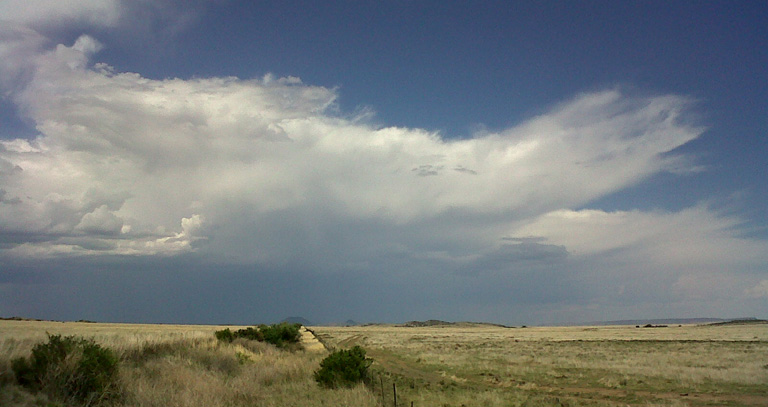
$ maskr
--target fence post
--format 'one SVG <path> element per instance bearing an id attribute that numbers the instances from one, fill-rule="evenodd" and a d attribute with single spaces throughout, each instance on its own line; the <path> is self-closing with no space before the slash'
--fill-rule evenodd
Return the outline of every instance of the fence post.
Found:
<path id="1" fill-rule="evenodd" d="M 386 403 L 385 400 L 385 394 L 383 380 L 383 376 L 380 376 L 381 389 L 382 403 L 382 407 L 384 407 Z"/>
<path id="2" fill-rule="evenodd" d="M 393 386 L 394 402 L 394 406 L 397 407 L 397 398 L 396 383 L 393 382 Z"/>

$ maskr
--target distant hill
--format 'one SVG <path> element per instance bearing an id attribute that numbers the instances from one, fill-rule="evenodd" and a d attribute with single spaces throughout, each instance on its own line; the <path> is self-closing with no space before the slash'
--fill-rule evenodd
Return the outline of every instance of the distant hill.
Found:
<path id="1" fill-rule="evenodd" d="M 737 325 L 758 324 L 768 324 L 768 320 L 764 320 L 755 318 L 748 318 L 746 319 L 738 319 L 720 322 L 711 323 L 710 325 Z"/>
<path id="2" fill-rule="evenodd" d="M 409 327 L 426 327 L 441 326 L 445 326 L 454 325 L 454 323 L 445 321 L 437 320 L 429 320 L 425 321 L 411 321 L 407 322 L 402 326 Z"/>
<path id="3" fill-rule="evenodd" d="M 358 322 L 350 319 L 343 324 L 346 326 L 357 326 L 362 325 Z"/>
<path id="4" fill-rule="evenodd" d="M 729 323 L 733 321 L 738 321 L 742 322 L 749 321 L 757 321 L 757 318 L 742 318 L 734 319 L 712 318 L 668 318 L 666 319 L 647 319 L 625 320 L 603 321 L 591 322 L 575 324 L 576 325 L 638 325 L 642 326 L 647 325 L 663 325 L 686 324 L 718 324 Z"/>
<path id="5" fill-rule="evenodd" d="M 441 327 L 456 326 L 461 327 L 484 326 L 490 326 L 506 328 L 509 327 L 504 325 L 499 324 L 482 322 L 451 322 L 439 320 L 429 320 L 425 321 L 409 321 L 401 326 L 408 327 Z"/>
<path id="6" fill-rule="evenodd" d="M 313 324 L 312 322 L 302 317 L 294 316 L 295 317 L 290 317 L 286 318 L 282 321 L 280 322 L 295 323 L 296 323 L 300 324 L 304 326 L 312 326 Z"/>

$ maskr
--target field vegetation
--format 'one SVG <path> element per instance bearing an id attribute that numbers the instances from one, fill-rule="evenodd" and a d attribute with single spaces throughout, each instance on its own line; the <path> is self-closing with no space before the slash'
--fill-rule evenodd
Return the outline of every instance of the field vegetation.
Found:
<path id="1" fill-rule="evenodd" d="M 406 327 L 402 326 L 318 327 L 315 333 L 330 347 L 362 346 L 374 360 L 372 371 L 381 377 L 372 381 L 383 390 L 382 400 L 392 402 L 392 383 L 396 384 L 401 405 L 429 406 L 642 406 L 768 406 L 768 324 L 754 324 L 710 326 L 691 325 L 648 328 L 629 326 L 599 327 L 578 327 L 508 328 L 477 324 L 460 324 L 445 326 Z"/>
<path id="2" fill-rule="evenodd" d="M 216 331 L 214 334 L 217 339 L 232 343 L 235 339 L 240 338 L 273 344 L 279 348 L 294 349 L 300 348 L 301 332 L 301 324 L 284 322 L 279 324 L 269 325 L 262 324 L 257 327 L 249 327 L 233 331 L 229 328 Z"/>
<path id="3" fill-rule="evenodd" d="M 82 406 L 86 405 L 127 406 L 180 406 L 184 407 L 251 406 L 376 406 L 377 402 L 370 390 L 362 384 L 347 388 L 327 389 L 318 385 L 313 375 L 328 352 L 323 349 L 317 351 L 295 349 L 285 350 L 266 342 L 237 338 L 230 342 L 218 340 L 214 335 L 217 330 L 246 327 L 72 323 L 21 321 L 0 321 L 0 406 Z M 29 357 L 34 346 L 50 341 L 47 334 L 82 337 L 114 352 L 119 360 L 117 388 L 110 390 L 119 395 L 102 400 L 92 398 L 88 400 L 53 397 L 44 392 L 34 392 L 16 382 L 11 365 L 13 359 Z"/>
<path id="4" fill-rule="evenodd" d="M 393 406 L 396 390 L 398 406 L 478 407 L 484 406 L 768 406 L 768 324 L 701 326 L 688 325 L 659 328 L 625 327 L 510 328 L 476 324 L 434 325 L 411 327 L 380 325 L 360 327 L 311 327 L 330 350 L 307 341 L 313 334 L 302 329 L 302 347 L 279 348 L 269 343 L 240 337 L 230 341 L 217 339 L 215 333 L 229 328 L 233 332 L 247 327 L 36 322 L 32 321 L 0 321 L 0 406 L 72 406 L 77 405 L 150 406 Z M 29 358 L 35 346 L 48 342 L 51 336 L 85 338 L 81 344 L 97 344 L 113 353 L 119 361 L 116 383 L 107 398 L 65 399 L 24 387 L 16 381 L 12 367 L 14 359 Z M 320 372 L 321 365 L 331 367 L 341 364 L 345 376 L 365 378 L 366 384 L 328 385 L 341 376 Z"/>

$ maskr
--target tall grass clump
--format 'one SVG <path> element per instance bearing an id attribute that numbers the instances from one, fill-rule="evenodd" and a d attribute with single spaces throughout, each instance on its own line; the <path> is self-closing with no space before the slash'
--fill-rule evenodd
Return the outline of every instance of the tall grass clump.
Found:
<path id="1" fill-rule="evenodd" d="M 97 344 L 92 340 L 74 336 L 48 335 L 48 342 L 35 345 L 29 358 L 22 357 L 11 360 L 11 367 L 17 382 L 22 386 L 34 392 L 43 392 L 50 398 L 67 404 L 88 405 L 99 405 L 114 400 L 119 393 L 117 384 L 118 370 L 118 358 L 112 351 Z"/>
<path id="2" fill-rule="evenodd" d="M 315 380 L 322 386 L 328 388 L 352 387 L 365 380 L 368 376 L 368 369 L 372 363 L 372 359 L 366 357 L 366 352 L 359 345 L 347 350 L 339 350 L 334 352 L 321 361 L 320 368 L 314 375 Z"/>

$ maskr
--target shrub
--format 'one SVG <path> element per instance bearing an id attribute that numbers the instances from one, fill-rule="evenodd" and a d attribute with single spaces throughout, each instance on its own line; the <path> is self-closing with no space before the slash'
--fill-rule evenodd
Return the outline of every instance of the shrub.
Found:
<path id="1" fill-rule="evenodd" d="M 260 329 L 253 327 L 249 327 L 237 331 L 235 334 L 236 337 L 247 339 L 249 340 L 264 341 L 264 336 Z"/>
<path id="2" fill-rule="evenodd" d="M 366 358 L 364 349 L 358 346 L 356 346 L 348 350 L 342 350 L 336 351 L 328 356 L 321 362 L 319 370 L 314 373 L 314 378 L 321 386 L 329 388 L 348 387 L 352 387 L 358 383 L 364 381 L 368 376 L 368 369 L 372 363 L 372 359 Z"/>
<path id="3" fill-rule="evenodd" d="M 216 338 L 226 342 L 231 342 L 237 338 L 241 338 L 270 343 L 278 347 L 283 348 L 290 344 L 294 344 L 299 342 L 301 337 L 300 332 L 301 324 L 284 323 L 269 325 L 261 325 L 258 327 L 249 327 L 232 332 L 229 328 L 215 332 Z"/>
<path id="4" fill-rule="evenodd" d="M 215 337 L 219 340 L 227 342 L 232 342 L 236 337 L 234 333 L 228 328 L 225 328 L 227 329 L 216 331 L 215 332 Z"/>
<path id="5" fill-rule="evenodd" d="M 118 359 L 112 351 L 97 344 L 92 340 L 72 336 L 48 335 L 48 343 L 41 343 L 34 346 L 30 357 L 13 359 L 11 366 L 18 384 L 35 391 L 42 391 L 52 398 L 67 402 L 76 402 L 83 405 L 94 405 L 113 399 L 117 392 L 117 382 Z"/>
<path id="6" fill-rule="evenodd" d="M 265 342 L 273 344 L 278 347 L 284 347 L 288 344 L 300 342 L 300 330 L 301 324 L 294 324 L 283 322 L 283 323 L 271 325 L 260 325 L 259 330 L 263 335 L 263 339 Z"/>

